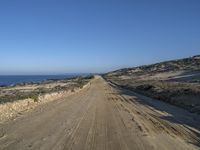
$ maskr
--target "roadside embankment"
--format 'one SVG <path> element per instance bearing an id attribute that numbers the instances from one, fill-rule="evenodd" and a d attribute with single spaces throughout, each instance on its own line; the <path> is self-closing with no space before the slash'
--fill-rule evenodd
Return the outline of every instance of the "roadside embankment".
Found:
<path id="1" fill-rule="evenodd" d="M 121 87 L 132 91 L 149 97 L 158 100 L 166 102 L 171 104 L 185 109 L 193 113 L 195 113 L 200 114 L 200 86 L 199 81 L 190 79 L 185 80 L 181 79 L 182 80 L 176 79 L 180 76 L 176 75 L 175 76 L 176 72 L 166 72 L 162 73 L 153 73 L 155 74 L 148 73 L 144 73 L 140 75 L 134 74 L 134 73 L 130 75 L 129 74 L 121 75 L 109 75 L 111 76 L 105 75 L 104 77 L 107 81 L 111 82 Z M 198 71 L 196 74 L 197 74 L 199 78 L 199 74 Z"/>
<path id="2" fill-rule="evenodd" d="M 0 122 L 3 122 L 16 117 L 18 115 L 25 111 L 28 111 L 40 105 L 56 100 L 58 100 L 63 97 L 66 97 L 73 94 L 78 92 L 85 88 L 88 88 L 90 85 L 90 81 L 94 78 L 92 77 L 88 78 L 77 78 L 68 80 L 64 80 L 54 81 L 46 83 L 40 83 L 36 85 L 34 84 L 30 84 L 22 86 L 11 87 L 7 87 L 3 89 L 0 89 Z"/>

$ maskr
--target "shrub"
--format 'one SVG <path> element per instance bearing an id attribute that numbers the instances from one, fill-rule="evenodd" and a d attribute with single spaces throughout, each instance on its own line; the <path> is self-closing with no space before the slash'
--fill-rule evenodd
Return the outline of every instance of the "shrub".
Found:
<path id="1" fill-rule="evenodd" d="M 38 96 L 36 95 L 32 95 L 27 98 L 30 98 L 34 100 L 34 102 L 38 102 L 39 100 Z"/>

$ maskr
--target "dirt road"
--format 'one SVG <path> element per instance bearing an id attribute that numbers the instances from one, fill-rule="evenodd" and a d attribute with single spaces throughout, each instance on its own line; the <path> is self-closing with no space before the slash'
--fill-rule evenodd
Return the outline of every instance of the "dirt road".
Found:
<path id="1" fill-rule="evenodd" d="M 180 150 L 199 149 L 200 143 L 198 136 L 200 135 L 199 129 L 200 125 L 200 120 L 198 115 L 194 115 L 176 107 L 129 92 L 110 85 L 100 77 L 98 77 L 92 81 L 90 87 L 84 89 L 80 92 L 76 94 L 38 107 L 32 111 L 21 114 L 15 119 L 0 125 L 0 150 L 27 150 L 31 149 L 38 150 L 110 150 L 138 150 L 143 149 L 149 150 L 153 149 L 162 150 L 182 149 Z"/>

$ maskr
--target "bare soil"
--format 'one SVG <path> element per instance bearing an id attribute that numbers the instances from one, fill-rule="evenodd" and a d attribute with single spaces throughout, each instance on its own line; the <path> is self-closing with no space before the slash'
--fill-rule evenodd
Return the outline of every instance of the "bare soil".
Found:
<path id="1" fill-rule="evenodd" d="M 114 85 L 110 84 L 100 77 L 96 77 L 91 83 L 89 87 L 84 89 L 78 93 L 67 97 L 63 97 L 56 101 L 50 102 L 44 105 L 39 106 L 32 111 L 20 114 L 13 120 L 0 124 L 0 149 L 3 150 L 51 150 L 102 150 L 106 149 L 111 150 L 167 150 L 171 149 L 190 150 L 200 149 L 200 130 L 200 119 L 199 115 L 193 114 L 183 109 L 165 103 L 161 101 L 157 101 L 121 88 L 119 88 Z"/>

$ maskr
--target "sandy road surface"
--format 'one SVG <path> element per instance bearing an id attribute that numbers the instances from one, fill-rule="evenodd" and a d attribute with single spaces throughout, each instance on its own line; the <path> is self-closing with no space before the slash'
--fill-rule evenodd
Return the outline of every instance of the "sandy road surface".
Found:
<path id="1" fill-rule="evenodd" d="M 200 142 L 198 137 L 199 133 L 200 122 L 199 117 L 177 108 L 164 103 L 153 100 L 147 98 L 112 86 L 99 77 L 92 81 L 91 86 L 74 95 L 55 101 L 39 107 L 32 111 L 19 115 L 16 119 L 0 125 L 0 150 L 27 150 L 31 149 L 38 150 L 42 149 L 47 150 L 106 150 L 136 150 L 145 149 L 149 150 L 154 149 L 162 150 L 177 149 L 185 150 L 194 149 L 199 149 Z"/>

